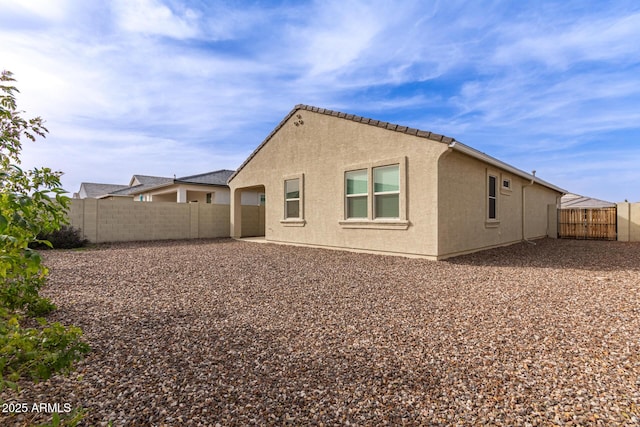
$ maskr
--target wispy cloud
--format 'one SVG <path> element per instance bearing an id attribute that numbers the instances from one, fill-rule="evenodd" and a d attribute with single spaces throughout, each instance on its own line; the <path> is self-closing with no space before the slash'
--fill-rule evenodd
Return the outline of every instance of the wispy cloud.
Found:
<path id="1" fill-rule="evenodd" d="M 504 28 L 500 31 L 504 44 L 497 48 L 492 58 L 496 63 L 507 64 L 536 62 L 552 68 L 567 69 L 580 62 L 589 61 L 614 61 L 621 64 L 635 62 L 633 58 L 640 51 L 636 41 L 640 35 L 640 13 L 633 13 L 629 15 L 617 15 L 611 16 L 587 15 L 566 25 L 556 26 L 557 22 L 552 19 L 545 25 L 533 26 L 529 23 L 520 23 Z"/>
<path id="2" fill-rule="evenodd" d="M 124 182 L 134 173 L 191 174 L 222 167 L 235 168 L 296 103 L 309 103 L 444 133 L 526 170 L 536 167 L 543 178 L 569 189 L 583 188 L 585 174 L 613 181 L 607 167 L 617 164 L 620 178 L 609 189 L 589 182 L 601 198 L 635 197 L 630 193 L 640 178 L 628 159 L 640 158 L 635 139 L 640 133 L 640 80 L 640 7 L 633 2 L 584 6 L 581 2 L 457 2 L 313 1 L 261 3 L 212 1 L 139 0 L 105 3 L 74 0 L 34 1 L 0 0 L 0 65 L 17 73 L 21 107 L 33 115 L 43 115 L 52 131 L 47 141 L 26 150 L 29 163 L 54 165 L 66 171 L 65 186 L 75 191 L 81 181 Z"/>
<path id="3" fill-rule="evenodd" d="M 113 7 L 116 17 L 116 23 L 120 29 L 128 32 L 164 36 L 180 39 L 195 38 L 200 35 L 199 24 L 200 14 L 189 7 L 180 7 L 180 10 L 173 10 L 168 6 L 157 0 L 118 0 L 113 3 Z"/>

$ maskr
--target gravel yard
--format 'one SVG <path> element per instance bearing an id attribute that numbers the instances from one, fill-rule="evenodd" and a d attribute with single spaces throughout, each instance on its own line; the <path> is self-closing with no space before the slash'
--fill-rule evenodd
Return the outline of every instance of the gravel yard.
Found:
<path id="1" fill-rule="evenodd" d="M 66 403 L 86 409 L 85 425 L 211 425 L 509 425 L 640 425 L 640 244 L 544 239 L 534 246 L 524 243 L 440 262 L 228 240 L 219 240 L 116 244 L 77 251 L 48 251 L 45 260 L 52 273 L 45 293 L 60 307 L 50 319 L 82 327 L 93 350 L 71 375 L 34 385 L 24 381 L 20 394 L 5 390 L 0 396 L 6 403 Z M 0 425 L 21 425 L 43 420 L 39 414 L 13 415 L 0 412 Z"/>

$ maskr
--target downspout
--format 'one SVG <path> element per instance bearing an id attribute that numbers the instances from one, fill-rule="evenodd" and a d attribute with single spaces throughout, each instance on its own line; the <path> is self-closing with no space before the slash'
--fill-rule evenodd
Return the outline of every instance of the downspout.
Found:
<path id="1" fill-rule="evenodd" d="M 536 243 L 528 240 L 525 235 L 526 214 L 525 191 L 526 188 L 534 185 L 535 181 L 535 177 L 536 171 L 533 169 L 532 174 L 531 182 L 522 186 L 522 241 L 536 246 Z"/>

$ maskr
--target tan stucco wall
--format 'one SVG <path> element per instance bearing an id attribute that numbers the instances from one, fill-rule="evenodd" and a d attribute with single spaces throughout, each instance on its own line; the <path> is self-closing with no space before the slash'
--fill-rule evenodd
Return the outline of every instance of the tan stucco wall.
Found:
<path id="1" fill-rule="evenodd" d="M 125 241 L 229 237 L 229 205 L 193 203 L 186 204 L 170 203 L 140 203 L 127 199 L 72 199 L 69 211 L 70 225 L 81 229 L 85 238 L 94 243 Z"/>
<path id="2" fill-rule="evenodd" d="M 522 186 L 529 181 L 493 168 L 499 177 L 510 177 L 513 190 L 499 194 L 499 226 L 486 227 L 486 176 L 488 165 L 474 158 L 450 149 L 447 144 L 309 111 L 299 110 L 286 122 L 240 171 L 230 183 L 232 195 L 231 233 L 235 238 L 246 234 L 240 230 L 241 215 L 237 206 L 241 189 L 254 190 L 256 186 L 264 185 L 267 202 L 265 236 L 267 240 L 300 244 L 420 255 L 432 258 L 441 258 L 455 254 L 516 242 L 522 240 Z M 406 218 L 410 225 L 405 229 L 348 228 L 339 223 L 344 220 L 344 172 L 363 166 L 396 163 L 400 159 L 406 163 Z M 547 206 L 556 204 L 558 193 L 537 184 L 526 189 L 526 221 L 525 234 L 528 239 L 547 235 Z M 303 180 L 304 224 L 288 224 L 282 222 L 284 214 L 284 179 L 301 176 Z"/>
<path id="3" fill-rule="evenodd" d="M 242 222 L 243 226 L 242 231 L 242 237 L 265 236 L 265 206 L 259 206 L 243 205 L 242 210 Z"/>
<path id="4" fill-rule="evenodd" d="M 640 203 L 625 203 L 617 203 L 617 222 L 618 240 L 623 241 L 640 242 Z"/>
<path id="5" fill-rule="evenodd" d="M 513 174 L 456 151 L 450 151 L 441 157 L 438 164 L 439 214 L 438 240 L 440 258 L 476 250 L 508 244 L 523 240 L 523 217 L 522 213 L 523 195 L 523 186 L 525 197 L 525 220 L 524 235 L 528 240 L 546 236 L 548 232 L 548 205 L 555 205 L 559 193 L 537 184 L 530 186 L 530 182 Z M 489 174 L 497 177 L 497 221 L 491 221 L 487 219 L 488 190 L 487 183 Z M 503 178 L 511 181 L 511 190 L 502 188 Z"/>
<path id="6" fill-rule="evenodd" d="M 294 115 L 255 156 L 230 183 L 232 194 L 239 188 L 264 185 L 266 197 L 266 217 L 265 236 L 267 240 L 326 246 L 428 255 L 437 256 L 436 223 L 437 201 L 436 158 L 447 149 L 447 145 L 417 137 L 307 111 L 299 111 L 301 118 Z M 361 166 L 388 160 L 392 163 L 406 156 L 406 180 L 410 200 L 407 204 L 407 218 L 411 225 L 405 230 L 346 228 L 339 223 L 344 220 L 344 172 Z M 284 178 L 303 174 L 304 190 L 304 226 L 291 226 L 281 223 L 284 213 Z M 297 120 L 302 120 L 305 124 L 294 126 Z"/>
<path id="7" fill-rule="evenodd" d="M 548 206 L 551 205 L 559 206 L 561 194 L 538 184 L 525 188 L 525 238 L 530 239 L 534 239 L 548 236 L 551 230 L 557 226 L 557 219 L 550 225 L 547 219 Z"/>
<path id="8" fill-rule="evenodd" d="M 547 237 L 554 238 L 558 238 L 558 211 L 559 207 L 555 204 L 550 204 L 552 205 L 548 205 L 547 210 L 548 214 L 547 219 L 548 230 L 547 231 Z"/>
<path id="9" fill-rule="evenodd" d="M 162 202 L 177 202 L 178 198 L 178 190 L 186 190 L 186 202 L 191 202 L 206 203 L 206 193 L 212 193 L 212 203 L 217 204 L 229 204 L 229 189 L 223 186 L 210 186 L 196 185 L 176 184 L 139 194 L 133 196 L 134 201 L 139 201 L 142 195 L 143 201 Z"/>

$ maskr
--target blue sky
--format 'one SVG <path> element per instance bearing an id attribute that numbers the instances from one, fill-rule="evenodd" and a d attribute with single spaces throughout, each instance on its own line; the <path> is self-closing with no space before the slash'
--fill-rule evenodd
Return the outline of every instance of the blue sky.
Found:
<path id="1" fill-rule="evenodd" d="M 636 1 L 589 2 L 579 1 L 332 1 L 225 1 L 131 0 L 96 1 L 78 0 L 0 0 L 0 67 L 14 72 L 20 92 L 18 104 L 28 117 L 43 116 L 51 134 L 42 142 L 25 144 L 23 166 L 48 166 L 65 172 L 63 183 L 68 192 L 78 191 L 81 181 L 126 184 L 133 174 L 184 176 L 223 168 L 236 169 L 294 106 L 301 103 L 365 116 L 447 135 L 528 172 L 535 169 L 539 177 L 569 191 L 610 201 L 640 201 L 640 4 Z"/>

